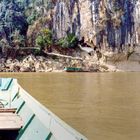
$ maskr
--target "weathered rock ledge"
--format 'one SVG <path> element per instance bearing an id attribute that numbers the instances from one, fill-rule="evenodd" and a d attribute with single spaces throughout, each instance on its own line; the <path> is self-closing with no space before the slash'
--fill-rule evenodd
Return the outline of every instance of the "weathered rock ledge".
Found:
<path id="1" fill-rule="evenodd" d="M 68 58 L 48 58 L 41 56 L 28 55 L 28 56 L 20 60 L 16 59 L 10 59 L 12 58 L 7 59 L 3 58 L 0 59 L 0 72 L 61 72 L 63 71 L 65 67 L 78 67 L 89 70 L 90 71 L 98 71 L 98 66 L 97 64 L 93 62 L 89 62 L 86 60 L 75 60 Z"/>
<path id="2" fill-rule="evenodd" d="M 111 72 L 130 71 L 140 71 L 140 48 L 138 47 L 134 49 L 120 53 L 112 52 L 107 51 L 95 52 L 89 55 L 88 53 L 81 51 L 75 52 L 75 56 L 74 54 L 71 56 L 65 57 L 65 55 L 58 54 L 58 55 L 43 57 L 45 56 L 39 56 L 29 55 L 23 58 L 18 59 L 14 59 L 8 58 L 9 59 L 1 58 L 0 59 L 0 72 L 63 72 L 65 67 L 76 67 L 81 68 L 88 71 L 95 72 Z M 51 53 L 54 54 L 56 53 Z"/>

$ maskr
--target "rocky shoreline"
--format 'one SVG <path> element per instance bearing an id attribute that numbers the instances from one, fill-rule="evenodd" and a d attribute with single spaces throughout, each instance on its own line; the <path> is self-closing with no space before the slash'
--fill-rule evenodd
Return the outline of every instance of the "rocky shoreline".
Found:
<path id="1" fill-rule="evenodd" d="M 55 56 L 48 56 L 50 55 L 42 56 L 36 56 L 32 54 L 26 56 L 19 59 L 3 58 L 2 56 L 0 59 L 0 72 L 63 72 L 65 67 L 72 67 L 81 68 L 86 71 L 93 72 L 116 72 L 135 71 L 140 71 L 140 48 L 138 47 L 132 52 L 134 53 L 128 52 L 132 55 L 127 55 L 129 54 L 125 52 L 119 53 L 111 52 L 107 52 L 101 51 L 100 58 L 97 52 L 92 52 L 94 53 L 89 55 L 89 54 L 85 52 L 79 50 L 74 53 L 73 54 L 66 57 L 61 57 L 66 55 L 59 54 Z"/>
<path id="2" fill-rule="evenodd" d="M 49 58 L 41 56 L 40 56 L 29 55 L 24 58 L 20 59 L 22 60 L 7 58 L 9 59 L 1 58 L 0 61 L 0 72 L 63 72 L 65 67 L 79 67 L 85 69 L 86 69 L 93 72 L 98 71 L 98 65 L 93 62 L 94 63 L 88 62 L 86 61 L 88 60 L 74 60 L 67 58 L 58 58 L 52 59 L 54 58 Z"/>

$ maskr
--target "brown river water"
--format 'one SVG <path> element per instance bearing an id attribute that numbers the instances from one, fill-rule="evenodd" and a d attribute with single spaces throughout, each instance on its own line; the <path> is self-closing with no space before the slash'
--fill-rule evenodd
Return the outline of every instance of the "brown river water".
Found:
<path id="1" fill-rule="evenodd" d="M 24 89 L 26 90 L 34 97 L 48 108 L 71 126 L 86 136 L 90 140 L 140 140 L 140 73 L 10 73 L 1 73 L 0 76 L 3 77 L 13 77 L 17 78 Z"/>

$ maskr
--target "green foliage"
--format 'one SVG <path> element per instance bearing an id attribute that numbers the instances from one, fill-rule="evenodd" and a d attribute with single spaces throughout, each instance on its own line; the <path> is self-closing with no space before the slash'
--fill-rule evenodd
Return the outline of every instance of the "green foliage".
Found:
<path id="1" fill-rule="evenodd" d="M 40 34 L 40 35 L 37 36 L 36 41 L 36 45 L 40 47 L 47 47 L 52 45 L 53 43 L 52 36 L 52 32 L 48 29 L 43 29 Z"/>
<path id="2" fill-rule="evenodd" d="M 44 46 L 45 44 L 45 38 L 44 40 L 43 36 L 39 35 L 36 39 L 36 45 L 39 46 Z"/>
<path id="3" fill-rule="evenodd" d="M 66 37 L 62 38 L 58 41 L 57 45 L 59 45 L 64 48 L 72 48 L 76 47 L 78 41 L 77 37 L 73 34 L 68 34 Z"/>
<path id="4" fill-rule="evenodd" d="M 32 52 L 34 55 L 40 55 L 40 49 L 37 49 Z"/>
<path id="5" fill-rule="evenodd" d="M 38 14 L 35 9 L 30 15 L 25 15 L 28 17 L 27 20 L 28 24 L 30 25 L 34 23 L 34 21 L 38 18 Z M 29 13 L 28 12 L 28 14 L 29 14 Z"/>

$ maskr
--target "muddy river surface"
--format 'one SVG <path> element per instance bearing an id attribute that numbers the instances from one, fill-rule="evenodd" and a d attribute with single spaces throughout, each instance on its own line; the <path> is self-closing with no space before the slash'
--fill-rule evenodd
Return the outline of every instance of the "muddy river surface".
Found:
<path id="1" fill-rule="evenodd" d="M 140 73 L 7 73 L 1 73 L 0 76 L 3 77 L 12 77 L 17 78 L 24 89 L 26 90 L 34 97 L 62 119 L 74 128 L 86 136 L 90 140 L 140 140 Z"/>

